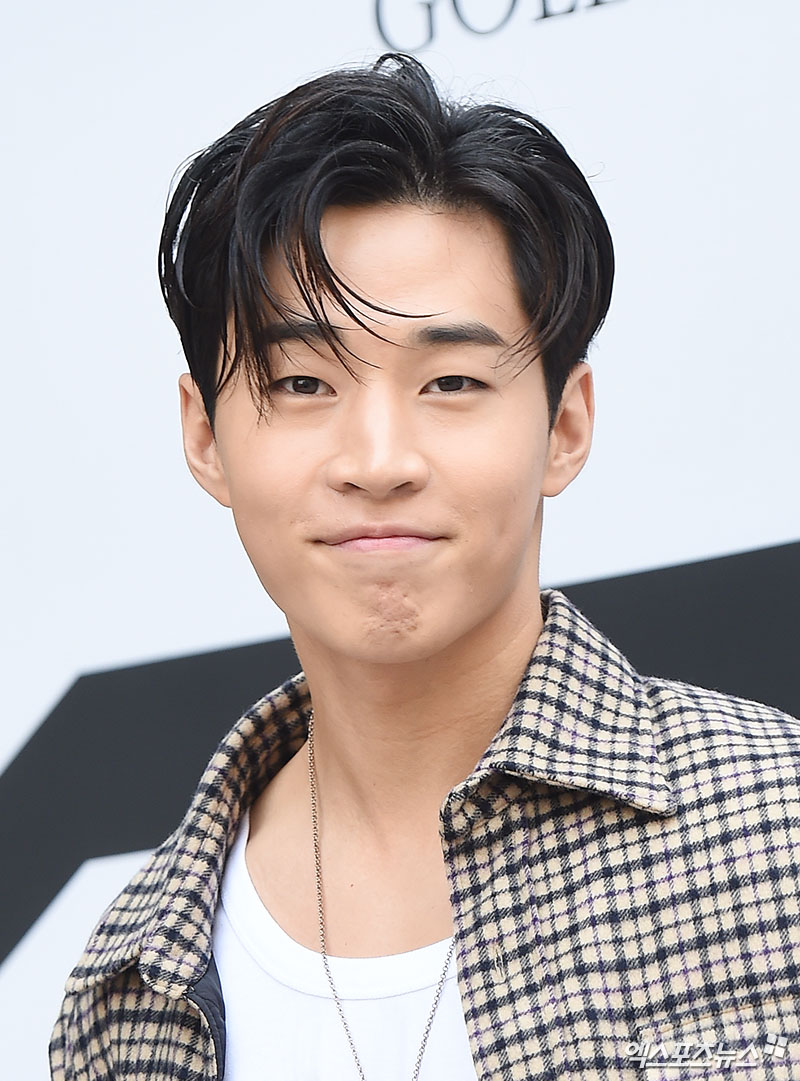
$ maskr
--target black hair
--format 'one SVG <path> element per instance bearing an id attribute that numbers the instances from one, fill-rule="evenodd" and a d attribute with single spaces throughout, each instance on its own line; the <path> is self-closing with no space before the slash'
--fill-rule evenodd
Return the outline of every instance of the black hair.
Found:
<path id="1" fill-rule="evenodd" d="M 163 294 L 212 426 L 217 395 L 241 368 L 261 409 L 269 400 L 270 370 L 267 328 L 277 320 L 296 320 L 298 315 L 271 288 L 265 269 L 265 256 L 272 251 L 283 258 L 312 319 L 339 360 L 353 373 L 346 350 L 322 310 L 327 296 L 364 327 L 353 301 L 379 312 L 387 311 L 353 292 L 329 266 L 320 238 L 320 222 L 327 207 L 398 203 L 482 209 L 504 226 L 522 303 L 531 323 L 517 346 L 542 359 L 552 424 L 569 371 L 584 357 L 608 310 L 614 271 L 613 247 L 607 224 L 584 176 L 552 133 L 533 117 L 506 105 L 447 101 L 440 97 L 426 69 L 413 57 L 389 52 L 368 68 L 339 70 L 316 78 L 256 110 L 190 161 L 171 195 L 159 246 L 159 273 Z"/>

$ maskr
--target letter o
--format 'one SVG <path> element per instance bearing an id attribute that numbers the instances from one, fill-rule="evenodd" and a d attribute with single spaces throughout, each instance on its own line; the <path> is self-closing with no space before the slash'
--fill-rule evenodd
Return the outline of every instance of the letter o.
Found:
<path id="1" fill-rule="evenodd" d="M 494 33 L 500 30 L 509 20 L 513 14 L 517 6 L 518 0 L 510 0 L 507 12 L 494 27 L 487 29 L 478 29 L 471 25 L 464 16 L 461 7 L 462 0 L 452 0 L 453 9 L 457 19 L 466 29 L 475 34 L 486 35 Z"/>
<path id="2" fill-rule="evenodd" d="M 434 30 L 433 9 L 437 0 L 419 0 L 419 5 L 427 10 L 427 37 L 420 43 L 415 46 L 401 45 L 391 40 L 386 29 L 384 18 L 384 6 L 385 0 L 375 0 L 375 16 L 377 29 L 384 42 L 392 49 L 408 52 L 415 52 L 431 43 L 434 38 Z"/>

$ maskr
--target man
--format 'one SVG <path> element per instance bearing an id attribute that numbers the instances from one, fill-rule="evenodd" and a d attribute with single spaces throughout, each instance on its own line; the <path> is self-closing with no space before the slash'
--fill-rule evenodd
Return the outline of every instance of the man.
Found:
<path id="1" fill-rule="evenodd" d="M 73 974 L 50 1048 L 54 1079 L 426 1078 L 435 1080 L 676 1077 L 672 1055 L 715 1077 L 735 1063 L 756 1076 L 800 1077 L 797 987 L 800 959 L 798 723 L 770 708 L 639 675 L 561 594 L 538 590 L 542 498 L 559 494 L 579 472 L 589 452 L 593 417 L 592 376 L 584 356 L 609 304 L 614 261 L 608 229 L 585 179 L 547 128 L 509 107 L 442 103 L 423 68 L 407 57 L 387 56 L 369 70 L 337 72 L 304 85 L 254 113 L 194 160 L 173 193 L 161 241 L 161 281 L 191 369 L 179 380 L 185 451 L 194 478 L 232 514 L 263 588 L 285 612 L 303 672 L 256 704 L 222 742 L 182 823 L 105 914 Z"/>

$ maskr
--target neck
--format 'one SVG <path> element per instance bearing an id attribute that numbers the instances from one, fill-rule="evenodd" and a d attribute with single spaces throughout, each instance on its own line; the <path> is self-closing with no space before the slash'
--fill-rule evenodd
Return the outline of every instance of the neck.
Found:
<path id="1" fill-rule="evenodd" d="M 362 831 L 366 825 L 375 836 L 397 830 L 398 822 L 431 821 L 449 791 L 468 776 L 505 719 L 543 625 L 539 605 L 535 601 L 503 618 L 503 626 L 488 626 L 436 656 L 402 664 L 366 664 L 321 648 L 296 627 L 291 630 L 309 685 L 314 709 L 316 767 L 326 808 Z"/>

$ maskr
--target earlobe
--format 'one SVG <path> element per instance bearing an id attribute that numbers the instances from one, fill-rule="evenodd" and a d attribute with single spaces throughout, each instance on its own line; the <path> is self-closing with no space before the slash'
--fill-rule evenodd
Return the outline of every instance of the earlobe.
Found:
<path id="1" fill-rule="evenodd" d="M 192 474 L 199 484 L 225 507 L 231 506 L 225 474 L 219 455 L 216 442 L 199 389 L 189 373 L 183 373 L 179 379 L 180 404 L 184 451 L 187 463 Z"/>
<path id="2" fill-rule="evenodd" d="M 543 496 L 555 496 L 561 493 L 578 474 L 585 463 L 591 446 L 594 416 L 594 397 L 592 371 L 588 364 L 581 362 L 571 371 L 564 388 L 555 421 L 550 436 L 547 465 L 542 490 Z"/>

